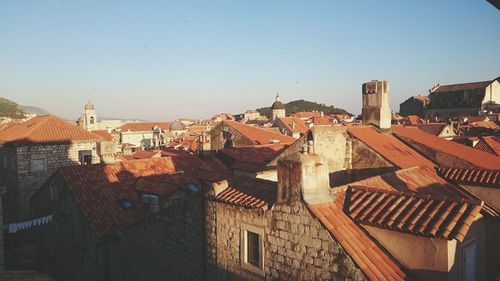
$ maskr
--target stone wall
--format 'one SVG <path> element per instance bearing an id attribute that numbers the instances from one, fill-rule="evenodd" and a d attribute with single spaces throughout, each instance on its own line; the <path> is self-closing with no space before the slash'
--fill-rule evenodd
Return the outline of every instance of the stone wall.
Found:
<path id="1" fill-rule="evenodd" d="M 247 138 L 242 135 L 237 131 L 230 127 L 226 126 L 222 122 L 214 127 L 210 132 L 211 150 L 216 150 L 224 148 L 225 141 L 222 135 L 224 130 L 231 132 L 233 136 L 233 147 L 245 146 L 255 144 L 251 140 Z"/>
<path id="2" fill-rule="evenodd" d="M 119 246 L 122 250 L 123 266 L 121 279 L 116 280 L 144 281 L 171 280 L 191 280 L 195 281 L 202 280 L 204 275 L 204 246 L 205 236 L 203 230 L 204 217 L 201 193 L 180 201 L 157 214 L 143 221 L 133 225 L 123 232 Z"/>
<path id="3" fill-rule="evenodd" d="M 340 245 L 310 213 L 304 204 L 299 201 L 295 202 L 290 205 L 275 205 L 272 210 L 267 211 L 243 208 L 216 202 L 208 201 L 207 206 L 207 264 L 207 280 L 367 280 L 362 272 L 353 262 Z M 264 229 L 263 245 L 264 251 L 264 276 L 254 273 L 243 268 L 240 256 L 240 249 L 242 224 L 247 224 Z"/>
<path id="4" fill-rule="evenodd" d="M 17 213 L 20 218 L 25 218 L 29 216 L 29 199 L 56 170 L 61 167 L 81 164 L 79 157 L 79 151 L 88 150 L 92 151 L 92 163 L 99 163 L 100 161 L 96 151 L 97 142 L 74 142 L 76 143 L 55 144 L 39 145 L 17 146 L 17 187 L 14 187 L 18 193 L 18 200 Z M 33 156 L 43 156 L 46 160 L 46 169 L 43 171 L 35 172 L 31 170 L 31 160 Z"/>

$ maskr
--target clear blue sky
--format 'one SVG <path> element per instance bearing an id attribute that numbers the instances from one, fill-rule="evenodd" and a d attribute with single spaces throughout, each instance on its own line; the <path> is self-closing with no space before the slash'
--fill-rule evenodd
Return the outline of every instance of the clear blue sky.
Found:
<path id="1" fill-rule="evenodd" d="M 277 90 L 285 102 L 297 99 L 306 99 L 345 108 L 355 114 L 361 111 L 361 84 L 372 79 L 390 80 L 391 86 L 391 107 L 397 111 L 401 102 L 411 95 L 423 94 L 440 79 L 442 84 L 487 80 L 500 76 L 500 12 L 485 0 L 431 1 L 187 1 L 46 1 L 0 0 L 0 95 L 22 104 L 42 107 L 59 116 L 74 119 L 82 113 L 84 104 L 90 99 L 95 105 L 99 116 L 143 118 L 153 120 L 169 120 L 178 116 L 202 118 L 218 112 L 240 113 L 247 109 L 271 105 Z"/>

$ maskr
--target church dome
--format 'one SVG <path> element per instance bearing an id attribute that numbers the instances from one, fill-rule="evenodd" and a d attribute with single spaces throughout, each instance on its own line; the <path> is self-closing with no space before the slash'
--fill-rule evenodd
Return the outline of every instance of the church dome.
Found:
<path id="1" fill-rule="evenodd" d="M 171 124 L 169 128 L 170 131 L 181 131 L 186 130 L 186 126 L 178 119 L 172 123 Z"/>
<path id="2" fill-rule="evenodd" d="M 272 104 L 271 109 L 274 110 L 281 109 L 285 109 L 285 108 L 284 104 L 280 101 L 279 95 L 277 95 L 276 98 L 275 102 Z"/>
<path id="3" fill-rule="evenodd" d="M 85 106 L 85 110 L 94 110 L 94 105 L 89 101 Z"/>

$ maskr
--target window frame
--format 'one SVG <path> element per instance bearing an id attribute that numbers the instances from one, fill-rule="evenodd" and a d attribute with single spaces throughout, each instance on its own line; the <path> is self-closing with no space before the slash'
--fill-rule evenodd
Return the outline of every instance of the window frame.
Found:
<path id="1" fill-rule="evenodd" d="M 264 253 L 265 253 L 264 244 L 264 229 L 256 226 L 242 223 L 241 225 L 240 250 L 240 255 L 241 267 L 246 270 L 261 276 L 265 276 Z M 258 235 L 259 239 L 259 265 L 258 267 L 248 261 L 248 232 L 250 232 Z"/>
<path id="2" fill-rule="evenodd" d="M 30 171 L 33 172 L 43 172 L 47 171 L 47 160 L 45 155 L 32 155 L 30 161 Z M 35 160 L 42 160 L 43 162 L 43 169 L 34 169 L 33 165 Z"/>

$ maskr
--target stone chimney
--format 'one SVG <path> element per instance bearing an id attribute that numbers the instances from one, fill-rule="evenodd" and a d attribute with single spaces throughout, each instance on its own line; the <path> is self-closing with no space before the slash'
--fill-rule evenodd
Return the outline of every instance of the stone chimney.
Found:
<path id="1" fill-rule="evenodd" d="M 332 196 L 330 191 L 328 165 L 325 159 L 318 155 L 307 153 L 313 151 L 306 143 L 301 152 L 294 153 L 278 161 L 278 186 L 276 200 L 276 204 L 290 204 L 303 198 L 308 204 L 314 204 L 327 202 L 332 200 Z"/>
<path id="2" fill-rule="evenodd" d="M 391 123 L 391 110 L 390 110 L 388 94 L 389 90 L 389 85 L 388 81 L 383 81 L 373 80 L 363 84 L 362 87 L 362 99 L 363 103 L 362 114 L 363 124 L 372 124 L 379 127 L 381 129 L 386 130 L 390 129 Z"/>

